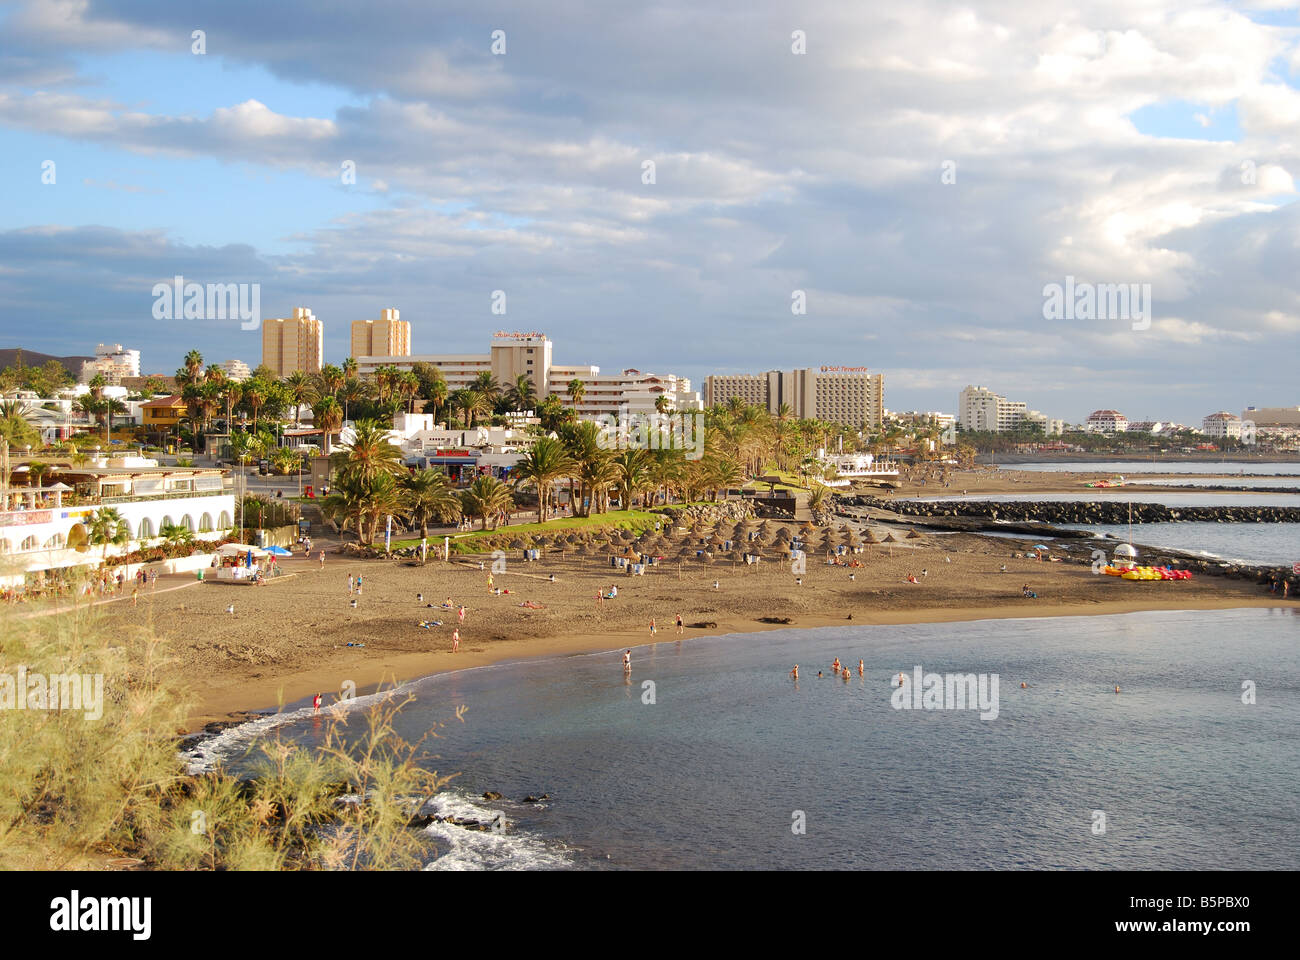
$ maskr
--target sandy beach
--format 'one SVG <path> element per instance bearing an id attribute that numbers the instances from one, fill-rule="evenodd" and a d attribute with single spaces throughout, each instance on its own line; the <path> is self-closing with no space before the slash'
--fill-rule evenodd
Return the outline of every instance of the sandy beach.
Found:
<path id="1" fill-rule="evenodd" d="M 938 536 L 869 547 L 856 570 L 826 564 L 824 558 L 809 558 L 802 584 L 797 583 L 788 562 L 772 558 L 754 566 L 672 560 L 634 578 L 612 569 L 605 555 L 581 558 L 552 554 L 529 564 L 511 557 L 494 583 L 510 592 L 494 596 L 476 562 L 357 561 L 330 554 L 324 569 L 317 561 L 289 560 L 283 566 L 292 574 L 259 587 L 206 582 L 102 606 L 102 615 L 127 637 L 150 632 L 164 639 L 172 675 L 191 700 L 190 729 L 324 693 L 328 699 L 350 680 L 359 693 L 448 670 L 528 657 L 543 657 L 786 627 L 872 624 L 1108 614 L 1153 609 L 1211 609 L 1292 604 L 1270 596 L 1255 584 L 1215 577 L 1181 582 L 1131 582 L 1093 574 L 1089 566 L 1012 557 L 1014 542 L 958 533 Z M 447 599 L 467 607 L 458 654 L 451 651 L 457 612 L 439 607 Z M 348 574 L 363 577 L 363 593 L 351 607 Z M 616 583 L 618 598 L 597 602 L 597 593 Z M 687 626 L 679 636 L 674 621 L 679 613 Z M 442 620 L 442 626 L 422 628 L 419 621 Z M 1039 598 L 1021 597 L 1026 582 Z M 789 619 L 789 623 L 764 623 L 762 618 Z"/>

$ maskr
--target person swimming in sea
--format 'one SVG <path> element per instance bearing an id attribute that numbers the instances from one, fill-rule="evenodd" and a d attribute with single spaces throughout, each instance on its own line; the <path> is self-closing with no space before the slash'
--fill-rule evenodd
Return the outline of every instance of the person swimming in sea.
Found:
<path id="1" fill-rule="evenodd" d="M 790 673 L 791 678 L 797 681 L 799 678 L 799 667 L 796 663 Z"/>

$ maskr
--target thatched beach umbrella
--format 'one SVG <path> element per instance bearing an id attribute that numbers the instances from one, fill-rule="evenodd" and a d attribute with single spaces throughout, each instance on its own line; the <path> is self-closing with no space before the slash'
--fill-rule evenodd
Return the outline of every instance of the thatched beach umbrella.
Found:
<path id="1" fill-rule="evenodd" d="M 922 538 L 922 534 L 914 529 L 910 529 L 908 535 L 907 533 L 906 539 L 918 539 Z"/>
<path id="2" fill-rule="evenodd" d="M 888 532 L 882 542 L 885 543 L 890 543 L 890 544 L 898 542 L 894 536 L 892 532 Z"/>

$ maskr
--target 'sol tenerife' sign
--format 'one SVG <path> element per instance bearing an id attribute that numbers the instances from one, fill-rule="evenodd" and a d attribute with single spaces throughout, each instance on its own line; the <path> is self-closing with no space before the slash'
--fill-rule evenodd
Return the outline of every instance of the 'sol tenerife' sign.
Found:
<path id="1" fill-rule="evenodd" d="M 867 372 L 869 367 L 863 366 L 851 366 L 829 365 L 824 365 L 820 367 L 820 372 Z"/>

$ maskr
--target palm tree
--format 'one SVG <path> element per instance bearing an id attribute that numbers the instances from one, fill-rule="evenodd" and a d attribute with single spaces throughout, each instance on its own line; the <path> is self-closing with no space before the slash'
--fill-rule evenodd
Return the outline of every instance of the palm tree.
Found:
<path id="1" fill-rule="evenodd" d="M 105 435 L 106 443 L 111 444 L 111 436 L 112 424 L 114 415 L 126 416 L 127 409 L 124 403 L 120 400 L 116 398 L 104 398 L 105 427 L 106 429 Z"/>
<path id="2" fill-rule="evenodd" d="M 672 408 L 672 400 L 665 394 L 660 394 L 655 400 L 654 406 L 657 413 L 662 414 L 669 412 Z"/>
<path id="3" fill-rule="evenodd" d="M 488 529 L 488 518 L 493 518 L 502 511 L 514 508 L 514 501 L 506 485 L 496 478 L 485 476 L 474 480 L 467 489 L 460 492 L 463 515 L 481 518 L 481 529 Z M 495 530 L 495 519 L 491 526 Z"/>
<path id="4" fill-rule="evenodd" d="M 364 398 L 366 391 L 365 385 L 354 376 L 345 379 L 337 394 L 343 405 L 343 418 L 346 422 L 349 418 L 349 407 L 358 400 Z"/>
<path id="5" fill-rule="evenodd" d="M 571 475 L 577 466 L 558 439 L 541 436 L 515 466 L 514 471 L 521 484 L 529 484 L 537 487 L 539 502 L 539 524 L 547 519 L 547 507 L 555 481 Z"/>
<path id="6" fill-rule="evenodd" d="M 337 469 L 339 478 L 353 478 L 363 485 L 369 485 L 376 476 L 384 473 L 395 475 L 405 471 L 402 461 L 402 451 L 388 440 L 389 428 L 376 421 L 363 419 L 353 425 L 353 437 L 347 449 L 335 452 L 332 456 L 332 463 Z"/>
<path id="7" fill-rule="evenodd" d="M 585 394 L 585 382 L 578 378 L 574 378 L 567 383 L 566 391 L 570 399 L 570 405 L 575 409 L 581 402 Z"/>
<path id="8" fill-rule="evenodd" d="M 582 498 L 589 498 L 589 504 L 583 515 L 589 515 L 593 510 L 597 513 L 605 513 L 608 509 L 609 491 L 618 481 L 620 474 L 612 455 L 607 451 L 599 450 L 596 455 L 581 462 L 579 475 L 582 486 Z"/>
<path id="9" fill-rule="evenodd" d="M 282 380 L 282 384 L 294 408 L 294 421 L 295 429 L 300 429 L 300 413 L 301 405 L 305 404 L 309 405 L 317 398 L 312 376 L 301 370 L 296 370 Z"/>
<path id="10" fill-rule="evenodd" d="M 476 420 L 476 415 L 487 413 L 492 409 L 488 397 L 484 394 L 474 390 L 459 390 L 452 394 L 455 405 L 463 412 L 465 425 L 469 430 L 474 428 Z"/>
<path id="11" fill-rule="evenodd" d="M 830 488 L 823 484 L 814 482 L 811 488 L 807 503 L 809 510 L 814 513 L 819 513 L 823 512 L 830 492 Z"/>
<path id="12" fill-rule="evenodd" d="M 330 493 L 321 500 L 321 511 L 324 518 L 335 522 L 340 530 L 351 528 L 357 532 L 358 539 L 362 541 L 364 532 L 363 518 L 370 490 L 353 479 L 341 476 L 332 486 Z"/>
<path id="13" fill-rule="evenodd" d="M 647 465 L 647 454 L 644 450 L 630 449 L 619 452 L 613 459 L 623 510 L 632 510 L 632 497 L 639 491 L 645 488 L 648 482 Z"/>
<path id="14" fill-rule="evenodd" d="M 159 536 L 170 546 L 192 542 L 194 538 L 193 532 L 186 525 L 175 523 L 163 523 L 159 529 Z"/>
<path id="15" fill-rule="evenodd" d="M 365 493 L 362 503 L 369 536 L 365 541 L 367 545 L 372 544 L 379 530 L 381 518 L 394 516 L 401 517 L 405 508 L 405 495 L 397 477 L 392 473 L 378 473 L 365 484 Z"/>
<path id="16" fill-rule="evenodd" d="M 527 374 L 519 374 L 510 388 L 506 392 L 507 399 L 513 409 L 519 411 L 532 410 L 536 402 L 537 395 L 530 378 Z"/>
<path id="17" fill-rule="evenodd" d="M 331 396 L 325 396 L 317 401 L 313 408 L 314 427 L 323 431 L 322 453 L 326 456 L 330 456 L 331 450 L 331 435 L 339 430 L 343 423 L 343 413 L 338 400 Z"/>
<path id="18" fill-rule="evenodd" d="M 681 450 L 650 450 L 647 465 L 648 480 L 657 488 L 662 489 L 665 505 L 669 500 L 669 490 L 671 485 L 684 479 L 686 474 L 684 457 Z"/>
<path id="19" fill-rule="evenodd" d="M 89 519 L 88 528 L 88 539 L 91 545 L 103 545 L 103 563 L 107 562 L 107 552 L 110 545 L 120 546 L 129 542 L 130 534 L 125 520 L 117 509 L 112 507 L 106 507 L 96 510 Z"/>
<path id="20" fill-rule="evenodd" d="M 440 377 L 429 382 L 426 389 L 427 403 L 424 410 L 433 414 L 436 422 L 439 409 L 447 405 L 448 399 L 448 387 L 445 381 Z M 431 411 L 427 408 L 433 407 Z"/>
<path id="21" fill-rule="evenodd" d="M 420 395 L 421 385 L 419 378 L 412 371 L 402 371 L 399 376 L 397 387 L 398 393 L 404 397 L 404 404 L 410 408 L 408 412 L 414 413 L 415 400 Z"/>
<path id="22" fill-rule="evenodd" d="M 219 399 L 223 402 L 225 409 L 226 433 L 232 437 L 234 429 L 234 408 L 242 401 L 242 384 L 228 379 L 219 383 Z"/>
<path id="23" fill-rule="evenodd" d="M 268 397 L 269 385 L 255 377 L 244 382 L 241 393 L 243 402 L 250 412 L 252 428 L 256 431 L 259 410 L 265 405 Z"/>
<path id="24" fill-rule="evenodd" d="M 344 361 L 342 365 L 342 370 L 345 379 L 356 379 L 358 372 L 358 361 L 353 357 L 349 356 Z"/>
<path id="25" fill-rule="evenodd" d="M 490 371 L 481 371 L 470 384 L 470 389 L 485 396 L 490 403 L 496 399 L 501 393 L 501 388 Z"/>
<path id="26" fill-rule="evenodd" d="M 422 538 L 427 538 L 429 522 L 433 518 L 448 524 L 461 516 L 461 499 L 451 485 L 449 477 L 443 472 L 431 468 L 415 472 L 404 480 L 405 507 L 404 514 L 412 523 L 419 526 Z"/>
<path id="27" fill-rule="evenodd" d="M 317 376 L 319 396 L 336 395 L 346 380 L 344 372 L 337 366 L 326 364 Z"/>

